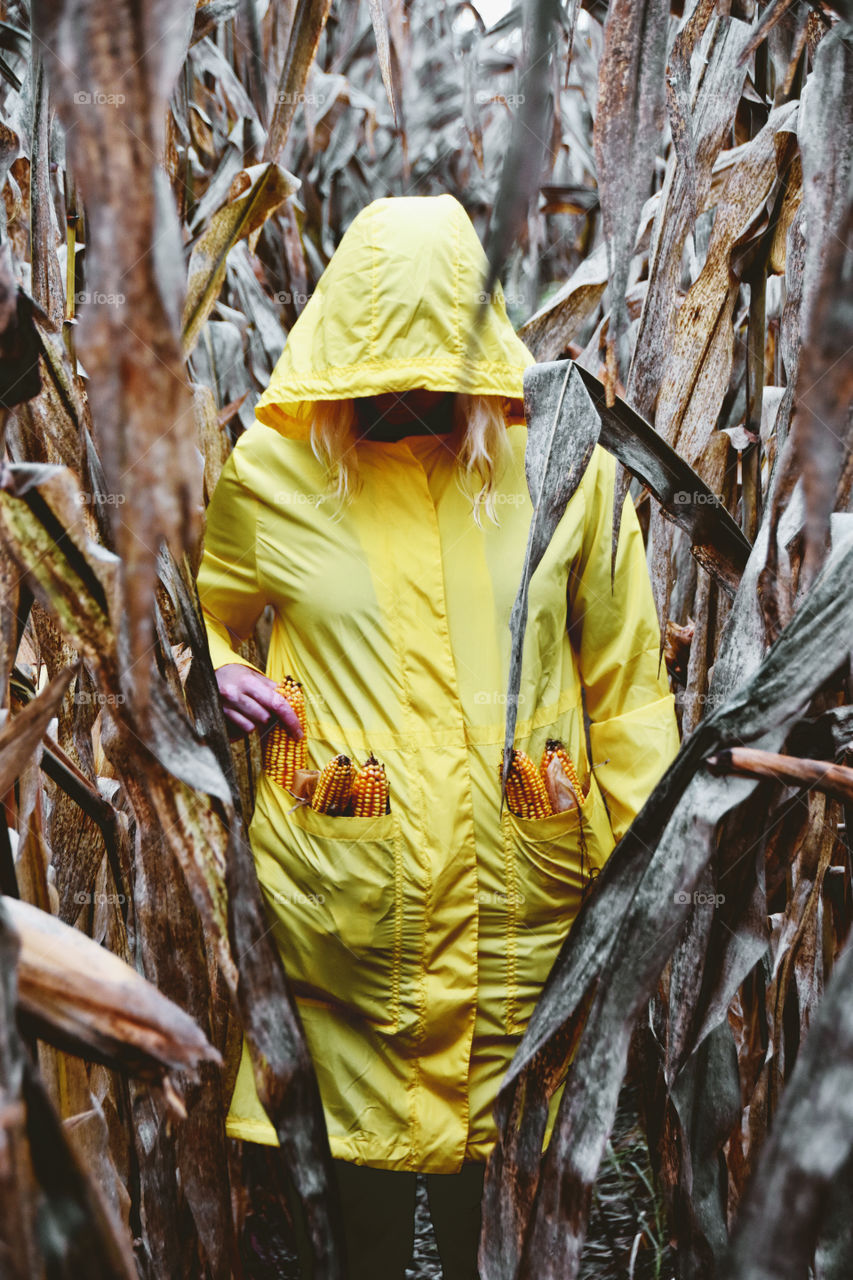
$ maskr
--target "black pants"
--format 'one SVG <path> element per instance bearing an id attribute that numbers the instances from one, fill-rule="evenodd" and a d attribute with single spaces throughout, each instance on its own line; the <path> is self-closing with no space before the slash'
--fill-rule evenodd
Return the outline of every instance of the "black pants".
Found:
<path id="1" fill-rule="evenodd" d="M 349 1280 L 402 1280 L 414 1253 L 415 1173 L 381 1170 L 336 1160 L 334 1164 L 342 1207 Z M 478 1280 L 476 1261 L 481 1219 L 481 1202 L 485 1164 L 467 1162 L 457 1174 L 428 1174 L 425 1180 L 444 1280 Z"/>

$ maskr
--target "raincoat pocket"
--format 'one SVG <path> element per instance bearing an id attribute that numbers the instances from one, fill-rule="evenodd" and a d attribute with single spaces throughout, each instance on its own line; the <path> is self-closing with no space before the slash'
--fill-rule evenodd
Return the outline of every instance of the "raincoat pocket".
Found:
<path id="1" fill-rule="evenodd" d="M 318 813 L 307 805 L 292 809 L 289 795 L 282 802 L 276 795 L 276 838 L 273 857 L 266 857 L 258 869 L 265 896 L 276 921 L 274 928 L 285 967 L 297 998 L 348 1010 L 391 1033 L 399 1024 L 403 908 L 403 855 L 399 821 L 395 811 L 371 819 Z"/>
<path id="2" fill-rule="evenodd" d="M 556 955 L 579 910 L 585 885 L 602 869 L 615 843 L 603 799 L 593 774 L 584 806 L 541 818 L 519 818 L 505 806 L 501 817 L 507 890 L 507 970 L 506 1029 L 511 1034 L 523 1029 Z"/>

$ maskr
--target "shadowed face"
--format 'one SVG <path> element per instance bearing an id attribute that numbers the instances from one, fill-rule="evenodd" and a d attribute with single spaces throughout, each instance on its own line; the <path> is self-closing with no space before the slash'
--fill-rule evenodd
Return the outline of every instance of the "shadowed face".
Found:
<path id="1" fill-rule="evenodd" d="M 431 432 L 449 432 L 452 428 L 452 393 L 417 388 L 402 392 L 388 392 L 373 396 L 356 399 L 356 408 L 367 435 L 375 439 L 394 438 L 404 434 Z"/>

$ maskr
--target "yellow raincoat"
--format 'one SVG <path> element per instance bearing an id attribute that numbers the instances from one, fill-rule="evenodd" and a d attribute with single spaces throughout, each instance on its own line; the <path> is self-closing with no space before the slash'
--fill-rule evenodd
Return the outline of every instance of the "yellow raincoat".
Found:
<path id="1" fill-rule="evenodd" d="M 495 1134 L 491 1111 L 497 1089 L 581 900 L 581 820 L 590 864 L 600 868 L 678 748 L 673 699 L 658 661 L 659 634 L 638 522 L 630 499 L 625 503 L 613 593 L 610 579 L 614 460 L 599 447 L 532 581 L 515 743 L 538 760 L 547 737 L 563 738 L 590 793 L 582 810 L 532 821 L 499 812 L 499 776 L 510 646 L 509 615 L 519 582 L 532 509 L 525 479 L 522 373 L 534 359 L 514 333 L 498 286 L 474 349 L 470 391 L 504 396 L 512 457 L 498 477 L 498 528 L 486 515 L 478 528 L 445 440 L 426 434 L 356 445 L 364 488 L 338 521 L 307 436 L 312 401 L 411 389 L 454 390 L 463 385 L 463 352 L 482 289 L 485 253 L 461 204 L 447 195 L 377 200 L 357 215 L 295 326 L 255 412 L 259 421 L 238 440 L 210 504 L 199 586 L 214 667 L 242 661 L 231 638 L 248 636 L 265 604 L 275 609 L 266 673 L 277 681 L 289 672 L 305 685 L 309 768 L 342 751 L 361 762 L 371 750 L 386 766 L 392 811 L 379 819 L 332 817 L 299 807 L 274 781 L 261 776 L 250 836 L 274 935 L 294 990 L 316 1067 L 333 1156 L 382 1168 L 448 1172 L 488 1156 Z M 274 1145 L 275 1133 L 257 1098 L 245 1046 L 227 1125 L 231 1136 Z M 583 732 L 582 689 L 591 723 L 592 773 Z"/>

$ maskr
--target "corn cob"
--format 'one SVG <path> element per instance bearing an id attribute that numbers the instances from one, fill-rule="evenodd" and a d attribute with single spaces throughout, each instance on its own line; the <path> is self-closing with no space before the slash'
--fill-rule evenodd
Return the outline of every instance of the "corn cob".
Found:
<path id="1" fill-rule="evenodd" d="M 263 760 L 265 772 L 283 787 L 289 789 L 293 786 L 295 771 L 306 769 L 306 737 L 296 740 L 290 736 L 283 724 L 277 722 L 264 739 Z M 305 702 L 301 684 L 288 674 L 275 690 L 288 701 L 296 714 L 304 736 L 306 732 Z"/>
<path id="2" fill-rule="evenodd" d="M 528 755 L 521 750 L 511 749 L 509 772 L 507 776 L 506 795 L 509 808 L 516 816 L 524 818 L 540 818 L 550 815 L 553 811 L 543 778 Z M 501 774 L 503 762 L 502 753 Z"/>
<path id="3" fill-rule="evenodd" d="M 570 756 L 561 740 L 555 739 L 548 739 L 543 752 L 540 769 L 541 774 L 544 780 L 548 768 L 554 758 L 558 759 L 575 794 L 579 806 L 583 805 L 585 797 L 575 768 Z"/>
<path id="4" fill-rule="evenodd" d="M 352 788 L 351 815 L 359 817 L 375 817 L 388 812 L 388 786 L 384 766 L 371 753 L 353 781 Z"/>
<path id="5" fill-rule="evenodd" d="M 320 773 L 311 801 L 311 807 L 320 812 L 335 815 L 346 813 L 351 796 L 354 773 L 354 769 L 350 758 L 343 754 L 339 754 L 329 761 Z"/>

